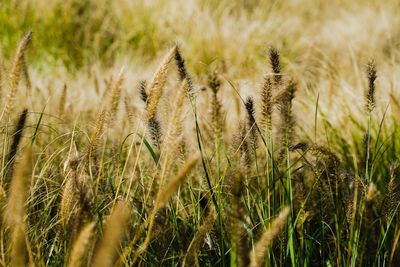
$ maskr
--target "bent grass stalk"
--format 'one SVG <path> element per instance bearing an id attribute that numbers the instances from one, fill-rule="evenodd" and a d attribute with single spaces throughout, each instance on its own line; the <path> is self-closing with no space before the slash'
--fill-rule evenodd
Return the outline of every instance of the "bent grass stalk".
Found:
<path id="1" fill-rule="evenodd" d="M 147 231 L 145 240 L 136 253 L 132 260 L 133 264 L 136 262 L 138 256 L 146 252 L 146 250 L 150 242 L 151 238 L 154 221 L 157 211 L 165 204 L 172 194 L 182 182 L 198 161 L 200 156 L 196 156 L 188 161 L 166 187 L 164 190 L 161 190 L 163 184 L 160 182 L 160 186 L 157 194 L 155 204 L 149 219 L 149 225 Z M 161 176 L 160 181 L 162 181 L 164 176 Z M 164 171 L 167 168 L 163 168 Z M 162 173 L 165 174 L 165 172 Z"/>
<path id="2" fill-rule="evenodd" d="M 265 255 L 267 251 L 269 246 L 275 237 L 280 231 L 283 227 L 285 223 L 290 211 L 290 207 L 285 207 L 279 215 L 271 224 L 268 230 L 264 232 L 260 239 L 256 244 L 254 248 L 251 253 L 251 260 L 250 267 L 257 267 L 262 266 L 265 258 Z"/>

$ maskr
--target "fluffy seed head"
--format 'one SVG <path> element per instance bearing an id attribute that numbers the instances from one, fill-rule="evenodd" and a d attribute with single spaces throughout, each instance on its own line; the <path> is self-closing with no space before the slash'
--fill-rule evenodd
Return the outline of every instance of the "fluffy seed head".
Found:
<path id="1" fill-rule="evenodd" d="M 219 91 L 221 84 L 220 80 L 218 76 L 217 72 L 211 72 L 213 73 L 209 74 L 208 81 L 209 86 L 213 93 L 215 94 Z"/>
<path id="2" fill-rule="evenodd" d="M 366 107 L 368 112 L 370 112 L 374 109 L 375 105 L 375 93 L 376 89 L 375 85 L 375 81 L 377 77 L 376 65 L 374 61 L 372 60 L 368 63 L 367 68 L 368 86 L 368 90 L 366 94 Z"/>
<path id="3" fill-rule="evenodd" d="M 28 34 L 23 37 L 18 46 L 16 52 L 13 62 L 10 75 L 9 77 L 10 81 L 10 86 L 6 101 L 6 104 L 3 111 L 3 115 L 5 116 L 9 114 L 12 110 L 13 108 L 15 95 L 17 90 L 20 78 L 21 72 L 24 69 L 23 64 L 25 63 L 24 59 L 24 55 L 26 48 L 31 40 L 32 32 L 29 32 Z"/>
<path id="4" fill-rule="evenodd" d="M 90 141 L 90 144 L 88 149 L 88 153 L 89 157 L 92 157 L 96 155 L 98 146 L 99 143 L 103 134 L 104 128 L 106 121 L 106 119 L 108 112 L 106 109 L 103 109 L 99 114 L 97 119 L 96 124 L 95 130 Z"/>
<path id="5" fill-rule="evenodd" d="M 14 158 L 17 152 L 22 136 L 22 135 L 25 125 L 28 111 L 25 108 L 18 120 L 17 125 L 15 131 L 13 135 L 13 139 L 12 144 L 10 148 L 10 151 L 7 157 L 9 163 L 10 161 L 9 174 L 12 174 L 13 170 L 13 166 Z"/>
<path id="6" fill-rule="evenodd" d="M 278 50 L 274 47 L 272 46 L 270 47 L 269 48 L 269 58 L 272 69 L 274 73 L 274 79 L 275 83 L 280 83 L 281 79 L 281 73 L 280 58 Z"/>
<path id="7" fill-rule="evenodd" d="M 184 165 L 183 167 L 172 180 L 168 183 L 166 187 L 159 195 L 156 202 L 156 206 L 158 209 L 165 205 L 171 196 L 177 189 L 187 176 L 187 175 L 195 166 L 199 159 L 199 156 L 195 156 Z"/>
<path id="8" fill-rule="evenodd" d="M 123 202 L 119 202 L 110 216 L 107 221 L 103 239 L 100 244 L 94 257 L 93 266 L 104 267 L 113 266 L 113 263 L 118 250 L 119 243 L 123 237 L 124 232 L 126 227 L 126 223 L 129 217 L 129 207 L 127 203 Z"/>
<path id="9" fill-rule="evenodd" d="M 12 178 L 9 195 L 5 211 L 5 216 L 7 224 L 11 231 L 11 266 L 26 266 L 30 261 L 30 253 L 29 246 L 25 232 L 25 218 L 26 214 L 25 209 L 25 203 L 28 197 L 32 174 L 32 149 L 30 145 L 24 152 L 23 156 L 21 157 L 16 166 L 16 170 Z"/>
<path id="10" fill-rule="evenodd" d="M 82 260 L 84 256 L 91 237 L 95 225 L 94 222 L 92 222 L 84 227 L 79 234 L 79 235 L 74 243 L 72 247 L 69 264 L 68 266 L 72 267 L 77 266 L 81 266 Z"/>
<path id="11" fill-rule="evenodd" d="M 185 62 L 182 56 L 180 51 L 179 46 L 176 46 L 175 60 L 177 67 L 179 76 L 179 80 L 182 81 L 186 79 L 187 83 L 187 88 L 189 95 L 190 96 L 193 91 L 193 85 L 190 77 L 185 66 Z"/>
<path id="12" fill-rule="evenodd" d="M 265 128 L 268 132 L 272 130 L 272 123 L 271 125 L 272 119 L 272 87 L 271 80 L 269 77 L 265 77 L 265 80 L 264 85 L 262 89 L 261 95 L 262 99 L 262 109 L 263 121 L 265 121 Z"/>
<path id="13" fill-rule="evenodd" d="M 58 112 L 59 116 L 62 116 L 64 112 L 65 103 L 67 98 L 67 86 L 65 82 L 63 88 L 60 98 L 59 103 L 59 110 Z"/>
<path id="14" fill-rule="evenodd" d="M 141 81 L 139 85 L 139 89 L 140 99 L 145 103 L 147 102 L 148 96 L 146 90 L 146 81 L 144 80 L 142 81 Z"/>
<path id="15" fill-rule="evenodd" d="M 116 81 L 113 86 L 112 93 L 108 107 L 108 113 L 106 123 L 107 125 L 113 122 L 117 113 L 120 100 L 121 96 L 121 91 L 123 80 L 124 80 L 123 75 L 123 69 L 121 69 L 121 70 Z"/>
<path id="16" fill-rule="evenodd" d="M 280 231 L 283 227 L 285 223 L 290 210 L 287 206 L 272 223 L 269 229 L 266 231 L 264 233 L 261 237 L 259 241 L 257 242 L 255 247 L 251 254 L 251 261 L 250 265 L 251 267 L 255 267 L 262 266 L 263 263 L 265 258 L 265 255 L 269 246 L 272 242 L 275 237 Z"/>
<path id="17" fill-rule="evenodd" d="M 167 54 L 164 58 L 158 69 L 155 73 L 150 83 L 147 88 L 147 94 L 149 99 L 148 99 L 146 107 L 147 115 L 147 121 L 151 120 L 154 116 L 156 112 L 157 106 L 162 95 L 163 89 L 167 79 L 167 73 L 169 64 L 174 57 L 176 52 L 177 47 L 175 45 Z"/>

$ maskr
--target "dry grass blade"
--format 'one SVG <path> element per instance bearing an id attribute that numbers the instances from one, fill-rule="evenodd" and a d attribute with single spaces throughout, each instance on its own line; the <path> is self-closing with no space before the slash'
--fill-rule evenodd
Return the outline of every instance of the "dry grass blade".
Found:
<path id="1" fill-rule="evenodd" d="M 290 210 L 287 206 L 272 223 L 269 229 L 262 235 L 260 239 L 256 244 L 255 248 L 254 249 L 251 253 L 251 261 L 250 265 L 251 267 L 255 267 L 262 266 L 265 256 L 267 250 L 269 246 L 273 240 L 275 236 L 279 233 L 281 228 L 283 227 Z"/>
<path id="2" fill-rule="evenodd" d="M 114 210 L 107 221 L 106 227 L 105 231 L 104 236 L 94 256 L 93 266 L 100 267 L 105 267 L 112 266 L 117 252 L 119 243 L 123 236 L 125 229 L 126 223 L 129 217 L 129 208 L 127 203 L 123 202 L 119 202 L 116 206 Z"/>

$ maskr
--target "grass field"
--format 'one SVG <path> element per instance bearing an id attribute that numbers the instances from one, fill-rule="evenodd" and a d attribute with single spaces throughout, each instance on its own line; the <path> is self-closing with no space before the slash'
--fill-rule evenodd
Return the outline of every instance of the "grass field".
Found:
<path id="1" fill-rule="evenodd" d="M 288 1 L 268 0 L 154 0 L 148 1 L 106 0 L 2 0 L 0 7 L 0 266 L 316 266 L 400 266 L 400 164 L 397 159 L 400 153 L 400 5 L 398 1 L 292 0 Z"/>

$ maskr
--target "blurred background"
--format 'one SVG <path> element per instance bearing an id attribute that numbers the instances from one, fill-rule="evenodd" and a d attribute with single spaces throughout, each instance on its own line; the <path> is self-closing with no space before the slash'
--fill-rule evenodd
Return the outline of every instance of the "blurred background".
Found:
<path id="1" fill-rule="evenodd" d="M 217 59 L 222 62 L 239 76 L 250 76 L 265 65 L 266 46 L 272 44 L 278 47 L 285 59 L 285 63 L 294 67 L 300 62 L 311 61 L 315 64 L 332 65 L 339 62 L 341 69 L 353 64 L 351 57 L 362 60 L 366 57 L 386 56 L 381 60 L 398 60 L 398 51 L 400 34 L 398 13 L 400 8 L 400 2 L 391 0 L 379 1 L 348 1 L 340 0 L 326 1 L 322 0 L 308 1 L 293 0 L 289 1 L 229 0 L 190 0 L 186 1 L 170 0 L 154 0 L 146 1 L 116 0 L 112 1 L 98 0 L 2 0 L 0 7 L 0 41 L 1 52 L 5 58 L 9 58 L 13 53 L 18 40 L 29 30 L 34 31 L 34 41 L 29 53 L 31 63 L 37 63 L 40 59 L 40 66 L 44 67 L 43 61 L 53 64 L 60 61 L 70 69 L 79 69 L 95 62 L 111 65 L 117 60 L 126 60 L 132 62 L 151 60 L 159 53 L 163 53 L 170 43 L 179 42 L 194 71 L 201 71 L 201 64 L 208 64 Z"/>
<path id="2" fill-rule="evenodd" d="M 320 95 L 321 108 L 332 121 L 338 123 L 347 115 L 336 110 L 350 110 L 356 117 L 364 106 L 359 99 L 366 87 L 365 65 L 371 57 L 376 60 L 378 68 L 378 92 L 377 101 L 382 103 L 383 109 L 392 96 L 397 97 L 400 51 L 400 2 L 392 0 L 379 1 L 365 0 L 346 1 L 342 0 L 285 1 L 259 0 L 189 0 L 185 1 L 169 0 L 132 1 L 128 0 L 107 1 L 103 0 L 2 0 L 0 6 L 0 64 L 6 70 L 20 38 L 30 30 L 34 32 L 32 44 L 27 53 L 28 66 L 35 84 L 46 88 L 50 74 L 54 79 L 51 85 L 60 90 L 66 78 L 73 89 L 75 80 L 81 80 L 78 88 L 94 86 L 85 82 L 93 72 L 103 77 L 116 72 L 124 65 L 127 69 L 128 91 L 133 89 L 139 80 L 151 77 L 158 63 L 171 45 L 176 42 L 180 45 L 188 67 L 200 87 L 209 68 L 213 68 L 238 82 L 244 94 L 255 93 L 262 84 L 264 75 L 269 72 L 267 57 L 268 46 L 273 45 L 280 51 L 284 73 L 289 73 L 300 85 L 299 95 L 305 107 L 315 105 L 316 97 Z"/>

